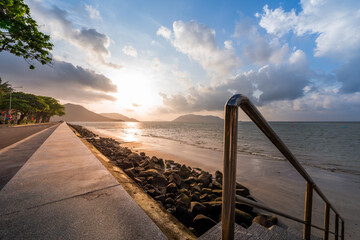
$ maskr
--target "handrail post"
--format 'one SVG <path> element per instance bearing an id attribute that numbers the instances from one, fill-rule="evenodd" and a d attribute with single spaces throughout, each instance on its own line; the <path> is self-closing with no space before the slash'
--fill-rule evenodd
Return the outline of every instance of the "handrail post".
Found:
<path id="1" fill-rule="evenodd" d="M 235 198 L 236 176 L 237 149 L 237 135 L 238 113 L 238 106 L 225 106 L 224 136 L 224 150 L 223 173 L 223 187 L 222 210 L 222 240 L 233 240 L 234 238 L 235 209 Z"/>
<path id="2" fill-rule="evenodd" d="M 344 222 L 342 219 L 341 228 L 341 239 L 344 240 Z"/>
<path id="3" fill-rule="evenodd" d="M 335 216 L 335 240 L 338 240 L 338 236 L 339 224 L 339 216 L 337 213 Z"/>
<path id="4" fill-rule="evenodd" d="M 303 238 L 307 240 L 310 240 L 311 232 L 311 225 L 312 209 L 313 191 L 313 184 L 308 182 L 307 181 L 306 188 L 305 204 L 304 221 L 306 222 L 304 226 Z"/>
<path id="5" fill-rule="evenodd" d="M 328 203 L 325 203 L 325 207 L 324 224 L 324 228 L 325 230 L 323 234 L 323 238 L 324 240 L 328 240 L 329 238 L 329 222 L 330 208 Z"/>

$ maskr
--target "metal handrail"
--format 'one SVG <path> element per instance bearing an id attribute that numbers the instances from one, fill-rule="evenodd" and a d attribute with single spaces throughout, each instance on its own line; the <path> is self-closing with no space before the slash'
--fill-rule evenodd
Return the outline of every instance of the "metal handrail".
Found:
<path id="1" fill-rule="evenodd" d="M 225 106 L 224 142 L 223 181 L 222 217 L 222 239 L 234 239 L 235 203 L 236 170 L 237 154 L 237 141 L 238 119 L 238 107 L 240 107 L 277 148 L 300 174 L 305 179 L 307 183 L 305 200 L 304 221 L 301 222 L 304 224 L 303 239 L 310 239 L 311 233 L 311 226 L 324 231 L 324 239 L 328 239 L 329 229 L 329 209 L 335 213 L 335 239 L 339 238 L 338 229 L 339 218 L 341 221 L 341 239 L 344 240 L 344 220 L 334 208 L 310 176 L 283 142 L 275 132 L 257 109 L 245 95 L 240 94 L 236 94 L 229 99 Z M 313 190 L 315 190 L 324 201 L 325 205 L 324 230 L 311 224 Z M 293 217 L 284 216 L 296 221 L 300 220 Z"/>

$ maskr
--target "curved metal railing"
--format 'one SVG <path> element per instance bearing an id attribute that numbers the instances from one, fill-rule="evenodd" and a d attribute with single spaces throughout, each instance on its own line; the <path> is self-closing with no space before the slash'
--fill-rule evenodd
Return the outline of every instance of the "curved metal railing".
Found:
<path id="1" fill-rule="evenodd" d="M 304 225 L 303 235 L 303 239 L 310 240 L 311 232 L 311 227 L 319 229 L 324 232 L 323 237 L 326 240 L 328 239 L 329 233 L 334 234 L 336 240 L 340 236 L 342 240 L 344 239 L 344 220 L 331 204 L 310 176 L 287 147 L 275 132 L 257 109 L 245 95 L 237 94 L 230 98 L 225 106 L 224 144 L 223 179 L 222 219 L 222 239 L 227 240 L 234 239 L 235 203 L 236 170 L 237 154 L 237 141 L 238 119 L 238 106 L 242 109 L 258 127 L 277 148 L 306 181 L 306 191 L 304 213 L 304 220 L 299 219 L 277 210 L 265 206 L 247 199 L 236 196 L 237 200 L 284 217 L 288 218 L 301 223 Z M 324 224 L 323 228 L 316 226 L 311 223 L 313 192 L 315 190 L 325 203 Z M 329 231 L 329 225 L 330 209 L 335 213 L 335 232 Z M 339 218 L 341 221 L 341 235 L 339 235 Z"/>

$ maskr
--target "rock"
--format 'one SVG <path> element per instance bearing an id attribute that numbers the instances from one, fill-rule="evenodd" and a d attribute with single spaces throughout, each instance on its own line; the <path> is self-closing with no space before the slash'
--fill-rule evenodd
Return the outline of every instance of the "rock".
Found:
<path id="1" fill-rule="evenodd" d="M 150 196 L 154 197 L 158 195 L 159 195 L 156 191 L 155 189 L 150 189 L 146 191 Z"/>
<path id="2" fill-rule="evenodd" d="M 145 177 L 151 176 L 155 177 L 159 175 L 160 174 L 158 170 L 153 169 L 149 169 L 144 171 L 143 171 L 139 173 L 139 176 L 142 177 L 147 176 Z"/>
<path id="3" fill-rule="evenodd" d="M 212 180 L 211 181 L 211 177 L 210 175 L 200 174 L 198 177 L 198 182 L 203 184 L 204 187 L 206 187 L 210 184 Z"/>
<path id="4" fill-rule="evenodd" d="M 174 173 L 172 173 L 169 177 L 169 182 L 173 182 L 178 186 L 180 186 L 183 180 L 181 178 L 178 174 Z"/>
<path id="5" fill-rule="evenodd" d="M 154 199 L 161 202 L 162 203 L 164 203 L 165 199 L 165 194 L 161 194 L 161 195 L 154 197 Z"/>
<path id="6" fill-rule="evenodd" d="M 145 152 L 140 152 L 140 156 L 143 157 L 147 156 L 146 155 Z"/>
<path id="7" fill-rule="evenodd" d="M 202 214 L 198 214 L 193 220 L 193 226 L 197 233 L 201 235 L 211 228 L 216 225 L 216 222 L 212 219 Z"/>
<path id="8" fill-rule="evenodd" d="M 202 193 L 211 194 L 212 193 L 212 189 L 210 188 L 203 188 L 202 191 Z"/>
<path id="9" fill-rule="evenodd" d="M 135 176 L 135 169 L 134 168 L 130 168 L 123 171 L 129 176 L 129 177 L 133 179 Z"/>
<path id="10" fill-rule="evenodd" d="M 200 201 L 200 193 L 199 192 L 196 192 L 192 193 L 191 197 L 191 201 L 198 202 Z"/>
<path id="11" fill-rule="evenodd" d="M 128 155 L 128 158 L 134 161 L 140 162 L 142 160 L 141 156 L 136 153 L 130 153 L 132 154 Z"/>
<path id="12" fill-rule="evenodd" d="M 130 168 L 134 167 L 134 164 L 132 162 L 128 161 L 119 161 L 118 160 L 117 165 L 124 170 Z"/>
<path id="13" fill-rule="evenodd" d="M 251 214 L 253 210 L 253 207 L 249 205 L 239 202 L 234 203 L 236 204 L 235 207 L 240 210 L 245 212 Z"/>
<path id="14" fill-rule="evenodd" d="M 190 212 L 188 210 L 187 206 L 181 205 L 177 205 L 176 207 L 176 211 L 174 215 L 175 217 L 187 227 L 189 227 L 192 222 L 192 216 Z"/>
<path id="15" fill-rule="evenodd" d="M 218 189 L 214 189 L 216 190 L 212 190 L 212 193 L 218 196 L 222 196 L 222 190 Z"/>
<path id="16" fill-rule="evenodd" d="M 157 176 L 152 180 L 151 184 L 156 187 L 163 187 L 163 188 L 167 187 L 168 183 L 167 178 L 163 175 L 159 175 Z"/>
<path id="17" fill-rule="evenodd" d="M 205 213 L 206 209 L 206 206 L 198 202 L 191 202 L 190 205 L 189 211 L 194 215 L 192 216 L 196 216 L 196 215 Z"/>
<path id="18" fill-rule="evenodd" d="M 208 194 L 202 194 L 200 197 L 200 201 L 203 202 L 207 202 L 211 200 Z"/>
<path id="19" fill-rule="evenodd" d="M 191 185 L 192 184 L 197 182 L 197 178 L 192 176 L 189 177 L 183 181 Z"/>
<path id="20" fill-rule="evenodd" d="M 245 197 L 249 195 L 249 190 L 247 189 L 236 189 L 236 195 L 237 195 Z"/>
<path id="21" fill-rule="evenodd" d="M 215 202 L 222 202 L 222 197 L 216 197 L 218 198 L 214 199 Z M 240 208 L 240 210 L 241 210 L 241 209 Z"/>
<path id="22" fill-rule="evenodd" d="M 185 166 L 187 165 L 182 165 L 180 168 L 180 176 L 184 179 L 186 179 L 190 176 L 191 172 L 188 167 Z"/>
<path id="23" fill-rule="evenodd" d="M 169 198 L 175 199 L 175 194 L 173 193 L 166 193 L 166 197 Z"/>
<path id="24" fill-rule="evenodd" d="M 175 193 L 179 190 L 178 189 L 175 183 L 173 182 L 171 183 L 169 183 L 166 188 L 167 193 Z"/>
<path id="25" fill-rule="evenodd" d="M 145 177 L 134 177 L 134 180 L 139 183 L 141 183 L 145 181 Z"/>
<path id="26" fill-rule="evenodd" d="M 175 202 L 173 198 L 171 198 L 169 197 L 165 199 L 165 204 L 175 205 Z"/>
<path id="27" fill-rule="evenodd" d="M 180 189 L 178 192 L 181 193 L 183 193 L 188 196 L 190 195 L 190 191 L 185 188 Z"/>
<path id="28" fill-rule="evenodd" d="M 278 220 L 277 217 L 273 216 L 266 215 L 260 214 L 262 215 L 259 215 L 254 218 L 252 222 L 254 223 L 255 222 L 267 228 L 268 228 L 276 224 Z"/>
<path id="29" fill-rule="evenodd" d="M 248 226 L 250 226 L 252 222 L 253 219 L 251 215 L 240 210 L 235 208 L 235 222 L 239 224 L 244 223 Z"/>
<path id="30" fill-rule="evenodd" d="M 212 184 L 213 188 L 218 189 L 222 189 L 222 184 L 216 181 L 212 181 Z"/>
<path id="31" fill-rule="evenodd" d="M 174 161 L 172 160 L 165 160 L 165 163 L 174 164 Z"/>
<path id="32" fill-rule="evenodd" d="M 201 188 L 200 187 L 197 183 L 194 183 L 190 185 L 190 188 L 192 192 L 196 192 L 194 191 L 198 192 L 201 192 Z"/>
<path id="33" fill-rule="evenodd" d="M 176 206 L 183 205 L 181 206 L 185 206 L 187 207 L 190 203 L 190 198 L 185 194 L 183 193 L 177 197 L 176 200 Z"/>
<path id="34" fill-rule="evenodd" d="M 220 171 L 216 171 L 215 174 L 215 178 L 216 182 L 220 183 L 221 185 L 222 183 L 223 175 Z"/>
<path id="35" fill-rule="evenodd" d="M 167 210 L 170 214 L 174 215 L 176 212 L 176 208 L 174 207 L 169 207 L 171 208 L 167 208 Z"/>

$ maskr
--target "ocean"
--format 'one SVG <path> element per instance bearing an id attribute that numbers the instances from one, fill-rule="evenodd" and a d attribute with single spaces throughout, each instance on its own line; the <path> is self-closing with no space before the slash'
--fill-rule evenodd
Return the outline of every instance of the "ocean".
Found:
<path id="1" fill-rule="evenodd" d="M 310 166 L 319 168 L 334 172 L 344 172 L 357 175 L 360 175 L 360 122 L 270 122 L 271 126 L 297 158 L 299 162 L 306 166 Z M 136 142 L 141 138 L 151 140 L 151 138 L 166 139 L 183 143 L 201 148 L 211 149 L 217 151 L 223 151 L 223 123 L 190 123 L 166 122 L 78 122 L 78 124 L 103 134 L 125 142 Z M 262 159 L 269 159 L 281 161 L 285 160 L 282 155 L 252 122 L 239 122 L 238 129 L 238 151 L 242 153 L 262 156 Z"/>

